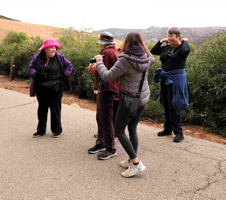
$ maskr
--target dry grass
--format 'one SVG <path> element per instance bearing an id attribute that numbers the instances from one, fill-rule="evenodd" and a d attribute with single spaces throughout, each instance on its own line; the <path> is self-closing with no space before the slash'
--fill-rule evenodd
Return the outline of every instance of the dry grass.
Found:
<path id="1" fill-rule="evenodd" d="M 24 32 L 30 37 L 35 37 L 39 36 L 43 39 L 49 38 L 57 40 L 61 35 L 62 28 L 49 26 L 43 25 L 33 24 L 15 21 L 3 19 L 0 19 L 0 44 L 9 31 Z M 122 42 L 123 41 L 117 40 L 114 41 L 117 43 L 116 48 L 119 48 Z"/>
<path id="2" fill-rule="evenodd" d="M 58 39 L 55 33 L 61 30 L 61 28 L 54 27 L 41 25 L 26 23 L 15 21 L 3 19 L 0 19 L 0 42 L 2 41 L 9 31 L 24 32 L 30 37 L 35 37 L 39 36 L 44 39 L 45 38 L 47 38 Z"/>

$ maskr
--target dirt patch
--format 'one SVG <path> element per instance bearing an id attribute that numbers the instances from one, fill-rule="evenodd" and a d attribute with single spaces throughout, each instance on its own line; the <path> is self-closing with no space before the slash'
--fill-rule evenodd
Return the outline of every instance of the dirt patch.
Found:
<path id="1" fill-rule="evenodd" d="M 210 133 L 203 128 L 204 127 L 196 126 L 192 126 L 188 125 L 190 126 L 183 126 L 183 131 L 185 135 L 187 135 L 198 138 L 204 139 L 209 141 L 226 145 L 226 138 L 220 136 L 212 133 Z M 15 91 L 29 95 L 29 84 L 28 84 L 22 79 L 15 79 L 14 81 L 10 81 L 9 77 L 1 75 L 0 76 L 0 87 L 3 88 Z M 82 108 L 94 111 L 96 110 L 96 103 L 93 101 L 85 99 L 80 99 L 76 96 L 68 92 L 65 92 L 63 96 L 62 101 L 64 104 L 72 105 L 73 106 Z M 144 124 L 153 127 L 159 128 L 163 128 L 163 124 L 153 122 L 149 119 L 141 119 L 143 120 L 139 123 Z"/>

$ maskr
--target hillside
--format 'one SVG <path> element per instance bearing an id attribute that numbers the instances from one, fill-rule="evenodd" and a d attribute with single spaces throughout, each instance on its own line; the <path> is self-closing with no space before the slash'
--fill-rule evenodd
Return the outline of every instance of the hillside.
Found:
<path id="1" fill-rule="evenodd" d="M 33 24 L 21 22 L 17 20 L 15 20 L 8 18 L 4 17 L 4 19 L 0 17 L 0 44 L 9 31 L 24 32 L 30 37 L 35 37 L 39 36 L 43 39 L 50 38 L 57 40 L 61 35 L 61 32 L 62 28 L 49 26 L 43 25 Z M 122 42 L 123 41 L 117 40 L 115 40 L 116 44 L 117 42 L 116 48 L 119 48 Z"/>
<path id="2" fill-rule="evenodd" d="M 24 32 L 30 37 L 34 37 L 39 36 L 42 38 L 49 38 L 58 39 L 57 34 L 57 32 L 60 32 L 60 28 L 48 26 L 33 24 L 16 21 L 5 19 L 0 19 L 0 43 L 9 31 Z"/>
<path id="3" fill-rule="evenodd" d="M 115 28 L 100 30 L 96 32 L 99 34 L 104 31 L 108 31 L 112 33 L 114 37 L 120 40 L 124 40 L 125 36 L 130 32 L 139 32 L 143 37 L 147 43 L 154 43 L 161 39 L 166 37 L 167 36 L 166 32 L 167 34 L 168 27 L 160 27 L 152 26 L 146 29 L 121 29 Z M 206 37 L 214 34 L 220 31 L 226 31 L 226 27 L 206 27 L 200 28 L 202 27 L 197 28 L 195 27 L 189 28 L 183 27 L 182 29 L 181 27 L 182 37 L 188 38 L 190 43 L 198 43 L 199 39 L 201 41 Z"/>
<path id="4" fill-rule="evenodd" d="M 5 19 L 14 21 L 18 21 L 20 20 L 11 19 L 13 18 L 6 17 L 2 15 L 0 15 L 0 19 Z"/>

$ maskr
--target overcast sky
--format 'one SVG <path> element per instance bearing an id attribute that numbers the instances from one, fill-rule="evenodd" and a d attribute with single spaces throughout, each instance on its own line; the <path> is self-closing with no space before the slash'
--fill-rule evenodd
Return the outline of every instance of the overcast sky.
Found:
<path id="1" fill-rule="evenodd" d="M 124 28 L 145 29 L 151 26 L 168 27 L 174 26 L 181 27 L 195 27 L 218 26 L 226 26 L 226 12 L 225 10 L 226 4 L 225 0 L 173 0 L 90 0 L 36 0 L 3 0 L 0 4 L 0 15 L 19 20 L 23 22 L 60 27 L 64 28 L 73 27 L 77 29 L 91 28 L 93 30 L 97 30 L 109 28 Z"/>

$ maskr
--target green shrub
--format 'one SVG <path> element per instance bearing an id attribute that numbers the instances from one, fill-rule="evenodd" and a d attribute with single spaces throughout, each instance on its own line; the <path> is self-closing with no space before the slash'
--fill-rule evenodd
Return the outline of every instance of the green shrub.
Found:
<path id="1" fill-rule="evenodd" d="M 84 70 L 83 74 L 83 78 L 80 76 L 79 71 L 79 66 L 88 67 L 90 62 L 89 63 L 90 58 L 92 58 L 96 55 L 100 53 L 100 49 L 98 45 L 96 44 L 98 37 L 92 33 L 88 33 L 84 31 L 79 31 L 72 29 L 67 30 L 65 28 L 61 34 L 63 35 L 59 40 L 60 45 L 61 43 L 61 48 L 59 52 L 63 53 L 68 60 L 72 63 L 73 69 L 73 73 L 71 77 L 71 82 L 73 87 L 73 91 L 76 93 L 78 92 L 78 88 L 79 80 L 83 79 L 85 86 L 88 91 L 92 90 L 93 83 L 93 79 L 88 70 Z M 93 96 L 90 92 L 90 96 L 88 93 L 87 95 L 91 97 L 93 97 Z"/>
<path id="2" fill-rule="evenodd" d="M 148 43 L 147 46 L 148 49 L 150 50 L 154 47 L 156 43 Z"/>
<path id="3" fill-rule="evenodd" d="M 190 106 L 185 112 L 183 116 L 185 121 L 201 125 L 209 128 L 213 132 L 226 136 L 226 108 L 225 104 L 226 100 L 226 62 L 225 58 L 226 52 L 226 31 L 221 33 L 217 34 L 215 38 L 211 40 L 207 40 L 203 45 L 192 54 L 190 56 L 187 63 L 187 76 L 189 92 L 190 102 Z"/>
<path id="4" fill-rule="evenodd" d="M 3 40 L 3 44 L 5 45 L 9 45 L 17 43 L 18 44 L 25 42 L 23 41 L 28 41 L 29 39 L 29 37 L 25 34 L 27 33 L 21 32 L 9 31 L 7 35 Z"/>
<path id="5" fill-rule="evenodd" d="M 159 56 L 154 56 L 155 58 L 155 63 L 149 68 L 148 75 L 148 79 L 150 91 L 151 93 L 150 100 L 146 106 L 145 105 L 145 110 L 143 116 L 146 117 L 150 118 L 154 121 L 157 121 L 162 122 L 164 118 L 163 113 L 163 109 L 161 103 L 160 105 L 159 96 L 159 90 L 160 86 L 159 83 L 154 83 L 153 75 L 155 70 L 160 67 L 161 67 L 161 64 L 159 60 Z"/>
<path id="6" fill-rule="evenodd" d="M 35 38 L 31 38 L 29 42 L 29 40 L 21 40 L 20 43 L 13 43 L 9 45 L 4 43 L 0 46 L 1 51 L 0 54 L 1 64 L 0 66 L 1 72 L 5 72 L 5 74 L 9 74 L 10 72 L 10 67 L 11 57 L 14 56 L 16 57 L 16 64 L 15 62 L 16 68 L 16 73 L 18 77 L 24 78 L 28 78 L 27 72 L 26 71 L 29 64 L 33 55 L 38 52 L 38 48 L 42 45 L 42 41 L 39 36 Z"/>
<path id="7" fill-rule="evenodd" d="M 190 53 L 192 53 L 196 51 L 196 46 L 193 44 L 189 44 L 190 48 Z"/>

